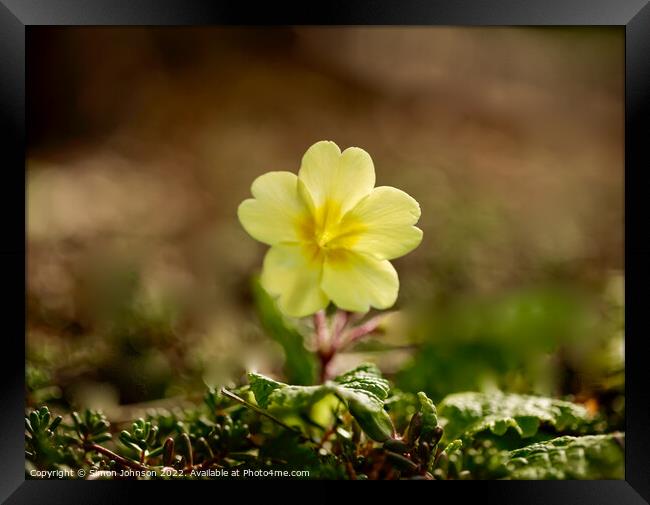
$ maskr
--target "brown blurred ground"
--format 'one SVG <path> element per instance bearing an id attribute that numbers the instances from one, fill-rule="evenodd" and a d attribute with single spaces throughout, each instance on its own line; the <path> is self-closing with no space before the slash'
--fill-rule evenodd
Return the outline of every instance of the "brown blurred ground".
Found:
<path id="1" fill-rule="evenodd" d="M 127 300 L 163 328 L 164 339 L 148 326 L 142 345 L 167 342 L 146 361 L 123 362 L 98 374 L 90 358 L 86 370 L 69 374 L 72 382 L 114 383 L 135 367 L 151 384 L 170 376 L 191 382 L 196 375 L 215 383 L 237 376 L 243 368 L 277 369 L 278 347 L 264 339 L 250 313 L 249 279 L 260 267 L 264 248 L 245 234 L 236 220 L 236 209 L 255 177 L 269 170 L 297 170 L 304 150 L 316 140 L 331 139 L 343 148 L 354 145 L 368 150 L 375 162 L 378 185 L 395 185 L 421 202 L 424 242 L 415 252 L 396 262 L 402 284 L 399 306 L 417 307 L 460 293 L 492 294 L 542 281 L 561 279 L 600 293 L 623 267 L 623 30 L 616 28 L 352 28 L 194 29 L 103 28 L 29 29 L 28 257 L 28 340 L 41 352 L 50 342 L 66 360 L 79 348 L 74 339 L 90 339 L 98 353 L 116 312 L 103 311 L 105 295 Z M 122 402 L 173 394 L 168 388 L 120 395 Z"/>

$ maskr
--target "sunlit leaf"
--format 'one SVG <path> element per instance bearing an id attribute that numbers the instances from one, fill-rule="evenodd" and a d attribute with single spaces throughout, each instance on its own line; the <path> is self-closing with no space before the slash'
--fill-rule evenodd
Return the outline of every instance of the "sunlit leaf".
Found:
<path id="1" fill-rule="evenodd" d="M 563 479 L 624 479 L 624 433 L 615 434 L 582 436 L 582 437 L 563 436 L 549 441 L 534 444 L 510 452 L 508 461 L 506 465 L 511 479 L 534 480 Z"/>
<path id="2" fill-rule="evenodd" d="M 364 364 L 319 386 L 297 386 L 284 384 L 255 373 L 249 373 L 249 381 L 259 407 L 287 413 L 305 411 L 327 395 L 332 394 L 344 402 L 352 415 L 370 438 L 379 441 L 385 441 L 395 433 L 391 420 L 384 408 L 384 403 L 389 391 L 389 384 L 381 375 L 377 367 L 371 364 Z"/>
<path id="3" fill-rule="evenodd" d="M 543 397 L 500 393 L 481 393 L 467 392 L 449 395 L 438 406 L 439 415 L 445 419 L 445 439 L 450 441 L 456 438 L 469 438 L 478 433 L 488 430 L 496 435 L 504 435 L 509 428 L 514 429 L 523 439 L 535 435 L 542 424 L 559 432 L 566 431 L 575 431 L 590 424 L 592 419 L 586 408 L 575 403 Z"/>

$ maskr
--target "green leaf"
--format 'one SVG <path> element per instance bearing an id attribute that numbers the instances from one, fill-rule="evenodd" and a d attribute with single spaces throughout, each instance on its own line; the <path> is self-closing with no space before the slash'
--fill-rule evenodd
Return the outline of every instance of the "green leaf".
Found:
<path id="1" fill-rule="evenodd" d="M 427 396 L 424 392 L 419 392 L 417 395 L 420 411 L 422 414 L 422 420 L 421 437 L 425 440 L 430 440 L 432 437 L 435 430 L 438 425 L 438 421 L 436 408 L 432 401 Z"/>
<path id="2" fill-rule="evenodd" d="M 565 436 L 544 442 L 537 443 L 509 452 L 509 459 L 506 464 L 510 479 L 529 480 L 572 479 L 624 479 L 624 434 L 619 432 L 614 434 L 585 436 L 579 437 Z"/>
<path id="3" fill-rule="evenodd" d="M 52 422 L 49 427 L 50 432 L 54 432 L 58 426 L 59 426 L 62 421 L 62 416 L 57 416 Z"/>
<path id="4" fill-rule="evenodd" d="M 346 404 L 351 414 L 370 438 L 382 442 L 393 436 L 394 430 L 391 420 L 384 408 L 384 403 L 389 391 L 389 382 L 382 378 L 377 366 L 370 364 L 364 364 L 319 386 L 297 386 L 284 384 L 255 373 L 249 373 L 249 382 L 258 405 L 271 411 L 286 413 L 304 412 L 324 397 L 330 394 L 335 395 Z"/>
<path id="5" fill-rule="evenodd" d="M 452 440 L 456 438 L 469 438 L 483 431 L 488 430 L 497 435 L 504 435 L 508 428 L 512 428 L 524 439 L 536 434 L 541 423 L 552 428 L 559 432 L 566 430 L 575 431 L 590 424 L 592 420 L 587 410 L 583 406 L 566 401 L 534 396 L 500 393 L 479 393 L 468 392 L 449 395 L 439 405 L 439 415 L 445 419 L 445 440 Z"/>
<path id="6" fill-rule="evenodd" d="M 278 309 L 276 303 L 261 286 L 258 279 L 254 279 L 252 289 L 256 311 L 262 326 L 268 335 L 282 347 L 285 355 L 284 372 L 290 383 L 300 385 L 309 385 L 315 382 L 317 374 L 317 363 L 314 355 L 305 348 L 303 335 L 293 327 L 288 322 Z"/>
<path id="7" fill-rule="evenodd" d="M 393 436 L 395 431 L 391 420 L 384 408 L 384 401 L 388 395 L 390 387 L 388 381 L 382 378 L 381 373 L 374 364 L 364 364 L 334 379 L 334 382 L 338 384 L 335 393 L 347 403 L 350 412 L 367 435 L 374 440 L 382 442 Z"/>
<path id="8" fill-rule="evenodd" d="M 290 387 L 283 383 L 274 380 L 254 372 L 249 372 L 248 375 L 249 383 L 258 405 L 263 408 L 268 408 L 271 394 L 274 390 Z"/>
<path id="9" fill-rule="evenodd" d="M 331 392 L 325 385 L 321 386 L 300 386 L 288 385 L 268 378 L 260 374 L 253 373 L 249 373 L 248 376 L 251 387 L 257 403 L 260 407 L 279 412 L 297 412 L 306 410 L 319 400 Z"/>

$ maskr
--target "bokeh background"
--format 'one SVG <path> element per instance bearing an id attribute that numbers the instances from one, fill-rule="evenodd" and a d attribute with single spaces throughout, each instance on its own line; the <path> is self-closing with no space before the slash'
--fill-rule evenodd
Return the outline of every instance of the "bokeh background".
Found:
<path id="1" fill-rule="evenodd" d="M 607 414 L 614 429 L 623 426 L 623 157 L 624 37 L 622 28 L 303 27 L 299 28 L 30 28 L 28 35 L 28 246 L 27 403 L 48 402 L 102 408 L 112 418 L 128 418 L 136 407 L 190 402 L 202 395 L 206 386 L 240 382 L 250 367 L 294 383 L 313 381 L 310 358 L 294 328 L 305 331 L 303 322 L 283 321 L 254 281 L 266 248 L 245 234 L 235 215 L 255 176 L 271 170 L 297 171 L 302 153 L 315 141 L 325 139 L 366 149 L 374 158 L 378 184 L 400 187 L 421 202 L 424 239 L 419 249 L 395 262 L 402 285 L 397 305 L 379 334 L 337 359 L 335 368 L 342 369 L 364 360 L 374 361 L 405 391 L 425 390 L 436 401 L 453 391 L 498 389 L 573 398 Z"/>

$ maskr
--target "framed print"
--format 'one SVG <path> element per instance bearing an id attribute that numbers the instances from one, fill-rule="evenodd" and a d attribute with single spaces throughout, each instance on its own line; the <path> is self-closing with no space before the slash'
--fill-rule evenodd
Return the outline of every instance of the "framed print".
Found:
<path id="1" fill-rule="evenodd" d="M 121 503 L 131 481 L 301 482 L 351 480 L 480 481 L 482 497 L 507 503 L 647 503 L 650 498 L 648 383 L 642 289 L 648 276 L 644 228 L 650 76 L 650 8 L 645 1 L 544 3 L 531 0 L 482 2 L 328 2 L 317 9 L 208 2 L 2 1 L 0 39 L 4 190 L 2 263 L 5 282 L 2 453 L 0 497 L 10 503 Z M 475 485 L 458 482 L 454 495 Z"/>

